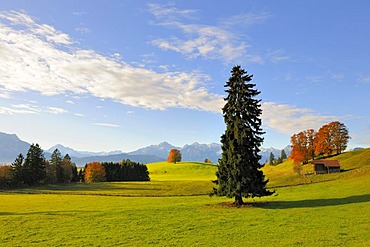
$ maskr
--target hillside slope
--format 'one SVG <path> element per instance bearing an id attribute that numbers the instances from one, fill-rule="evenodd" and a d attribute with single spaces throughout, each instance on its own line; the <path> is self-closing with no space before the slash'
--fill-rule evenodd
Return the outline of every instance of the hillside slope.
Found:
<path id="1" fill-rule="evenodd" d="M 270 181 L 268 184 L 269 187 L 278 187 L 312 183 L 343 179 L 350 177 L 358 177 L 365 176 L 367 180 L 370 177 L 370 149 L 368 149 L 346 152 L 337 156 L 328 159 L 340 161 L 342 171 L 344 172 L 332 174 L 313 175 L 313 164 L 302 165 L 302 175 L 298 175 L 294 170 L 294 164 L 292 160 L 288 159 L 281 164 L 276 166 L 265 165 L 263 169 L 265 175 Z"/>

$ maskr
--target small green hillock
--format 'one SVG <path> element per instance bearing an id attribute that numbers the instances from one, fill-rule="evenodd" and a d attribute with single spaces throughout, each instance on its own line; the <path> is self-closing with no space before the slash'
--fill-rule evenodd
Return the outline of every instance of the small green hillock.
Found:
<path id="1" fill-rule="evenodd" d="M 198 162 L 179 162 L 175 164 L 166 162 L 157 162 L 155 163 L 147 164 L 150 175 L 151 180 L 155 181 L 155 180 L 159 181 L 172 180 L 208 180 L 210 181 L 216 178 L 215 174 L 217 169 L 217 165 L 213 164 Z"/>

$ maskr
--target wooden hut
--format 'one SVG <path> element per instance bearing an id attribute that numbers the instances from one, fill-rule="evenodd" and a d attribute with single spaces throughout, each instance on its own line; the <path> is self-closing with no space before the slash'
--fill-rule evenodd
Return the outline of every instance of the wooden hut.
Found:
<path id="1" fill-rule="evenodd" d="M 315 174 L 323 174 L 336 173 L 340 172 L 340 165 L 339 161 L 335 160 L 314 160 L 313 162 L 314 166 Z"/>

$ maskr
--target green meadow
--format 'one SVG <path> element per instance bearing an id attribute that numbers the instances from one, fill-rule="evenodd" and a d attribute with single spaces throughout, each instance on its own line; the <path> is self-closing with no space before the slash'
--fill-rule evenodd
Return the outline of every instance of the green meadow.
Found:
<path id="1" fill-rule="evenodd" d="M 171 164 L 164 162 L 148 164 L 151 182 L 131 182 L 59 185 L 4 191 L 0 192 L 0 246 L 189 246 L 370 246 L 370 149 L 350 152 L 332 158 L 339 160 L 344 170 L 341 174 L 311 175 L 312 165 L 302 166 L 303 175 L 297 175 L 293 170 L 293 165 L 289 160 L 277 166 L 264 166 L 264 172 L 270 180 L 269 187 L 277 192 L 271 197 L 247 199 L 248 205 L 238 208 L 229 206 L 232 199 L 207 196 L 213 186 L 211 180 L 215 178 L 216 166 L 202 163 L 186 162 Z"/>

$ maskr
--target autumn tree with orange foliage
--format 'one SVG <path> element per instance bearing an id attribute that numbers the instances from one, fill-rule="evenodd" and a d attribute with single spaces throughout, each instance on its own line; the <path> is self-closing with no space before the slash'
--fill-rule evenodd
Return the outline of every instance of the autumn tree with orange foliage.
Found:
<path id="1" fill-rule="evenodd" d="M 309 129 L 296 134 L 295 134 L 291 137 L 292 151 L 290 155 L 290 158 L 294 160 L 295 163 L 300 163 L 300 162 L 304 163 L 304 164 L 308 162 L 309 160 L 314 158 L 314 150 L 315 152 L 314 143 L 315 132 L 313 129 Z"/>
<path id="2" fill-rule="evenodd" d="M 181 152 L 177 149 L 171 149 L 169 155 L 167 159 L 168 163 L 172 163 L 176 164 L 176 162 L 180 162 L 182 157 Z"/>
<path id="3" fill-rule="evenodd" d="M 347 147 L 348 141 L 350 138 L 348 130 L 344 124 L 337 121 L 325 125 L 320 128 L 315 137 L 315 155 L 321 155 L 328 156 L 342 153 Z"/>
<path id="4" fill-rule="evenodd" d="M 325 125 L 320 128 L 318 132 L 316 132 L 312 129 L 306 130 L 293 135 L 291 138 L 292 151 L 289 157 L 294 160 L 295 163 L 308 163 L 309 160 L 313 160 L 317 156 L 329 156 L 335 154 L 339 154 L 347 148 L 347 143 L 350 138 L 346 126 L 342 123 L 336 121 Z"/>
<path id="5" fill-rule="evenodd" d="M 11 187 L 12 183 L 13 176 L 12 167 L 13 166 L 7 165 L 3 165 L 5 166 L 0 166 L 0 188 L 7 188 Z"/>
<path id="6" fill-rule="evenodd" d="M 86 166 L 85 171 L 84 178 L 85 182 L 89 183 L 96 182 L 102 182 L 106 181 L 106 174 L 104 166 L 101 163 L 97 162 L 94 162 L 90 163 Z"/>

